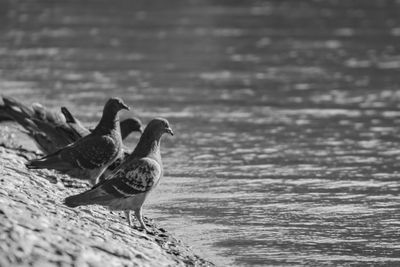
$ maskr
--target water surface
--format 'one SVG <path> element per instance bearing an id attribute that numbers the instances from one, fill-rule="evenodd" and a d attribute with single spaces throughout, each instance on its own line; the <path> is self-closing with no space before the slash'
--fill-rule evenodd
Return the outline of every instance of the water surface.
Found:
<path id="1" fill-rule="evenodd" d="M 51 107 L 68 106 L 84 121 L 94 123 L 100 116 L 101 106 L 109 96 L 120 95 L 134 108 L 134 112 L 123 116 L 139 115 L 145 122 L 156 116 L 168 117 L 177 136 L 164 138 L 163 149 L 166 177 L 148 202 L 145 213 L 193 246 L 201 254 L 222 266 L 304 265 L 309 266 L 334 265 L 395 266 L 400 264 L 399 198 L 400 120 L 400 1 L 196 1 L 69 0 L 65 1 L 32 0 L 28 1 L 0 0 L 0 92 L 28 102 L 38 101 Z M 129 144 L 133 147 L 138 138 L 134 135 Z"/>

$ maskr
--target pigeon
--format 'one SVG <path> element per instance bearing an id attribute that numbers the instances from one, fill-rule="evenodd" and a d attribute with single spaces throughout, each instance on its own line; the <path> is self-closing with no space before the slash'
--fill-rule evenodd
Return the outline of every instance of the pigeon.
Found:
<path id="1" fill-rule="evenodd" d="M 35 142 L 40 149 L 47 154 L 47 153 L 56 151 L 61 147 L 65 146 L 80 138 L 79 133 L 71 129 L 67 123 L 65 118 L 62 114 L 48 110 L 40 104 L 36 103 L 29 107 L 9 97 L 3 97 L 4 104 L 0 106 L 0 111 L 2 115 L 7 116 L 17 122 L 24 128 L 26 132 Z"/>
<path id="2" fill-rule="evenodd" d="M 87 128 L 76 118 L 72 114 L 66 107 L 61 107 L 61 113 L 50 111 L 41 105 L 36 103 L 29 107 L 9 97 L 3 97 L 4 104 L 0 106 L 0 121 L 13 120 L 20 124 L 25 130 L 24 132 L 30 136 L 35 142 L 40 150 L 45 154 L 51 154 L 65 146 L 74 142 L 91 133 L 91 131 Z M 133 131 L 143 132 L 142 127 L 142 122 L 136 117 L 123 120 L 120 123 L 122 141 Z"/>
<path id="3" fill-rule="evenodd" d="M 143 128 L 142 123 L 139 118 L 133 117 L 135 118 L 129 118 L 122 121 L 120 123 L 121 134 L 122 140 L 126 139 L 130 134 L 131 132 L 136 131 L 143 133 Z M 99 182 L 103 180 L 120 165 L 129 154 L 127 148 L 123 145 L 122 152 L 119 156 L 103 173 L 99 178 Z M 82 126 L 79 120 L 74 117 L 69 111 L 66 107 L 62 107 L 62 112 L 65 116 L 68 123 L 70 123 L 72 127 L 76 128 L 77 131 L 93 131 L 92 129 L 88 130 Z"/>
<path id="4" fill-rule="evenodd" d="M 119 117 L 118 112 L 123 109 L 129 110 L 129 107 L 125 105 L 121 99 L 117 98 L 110 98 L 104 106 L 102 118 L 94 130 L 90 134 L 59 150 L 42 158 L 30 161 L 25 165 L 30 169 L 53 169 L 58 171 L 81 179 L 85 179 L 90 181 L 94 184 L 98 182 L 98 178 L 103 172 L 122 152 L 122 142 L 119 123 Z"/>
<path id="5" fill-rule="evenodd" d="M 129 211 L 133 210 L 137 219 L 142 227 L 146 232 L 150 232 L 143 221 L 142 214 L 142 206 L 151 190 L 156 187 L 163 175 L 163 168 L 160 151 L 160 142 L 161 136 L 165 133 L 174 134 L 166 119 L 158 118 L 152 120 L 145 129 L 135 149 L 115 171 L 106 179 L 97 184 L 89 190 L 79 194 L 67 197 L 64 201 L 66 206 L 73 207 L 96 204 L 106 206 L 112 210 L 123 210 L 125 212 L 129 226 L 133 227 Z"/>
<path id="6" fill-rule="evenodd" d="M 140 119 L 136 117 L 132 117 L 134 118 L 129 118 L 125 119 L 120 122 L 120 127 L 122 140 L 125 140 L 132 132 L 136 131 L 142 133 L 143 133 L 143 128 L 142 123 Z M 88 129 L 84 126 L 82 124 L 78 119 L 74 117 L 71 113 L 66 107 L 62 107 L 61 110 L 66 119 L 66 121 L 71 127 L 75 129 L 75 131 L 81 133 L 81 137 L 88 135 L 89 133 L 93 131 L 93 129 Z"/>
<path id="7" fill-rule="evenodd" d="M 132 131 L 138 131 L 143 134 L 143 129 L 141 121 L 137 118 L 130 118 L 125 120 L 120 123 L 122 140 L 123 139 L 124 141 L 124 136 L 126 137 Z M 107 178 L 114 170 L 120 166 L 129 155 L 129 152 L 126 151 L 130 150 L 125 146 L 123 146 L 121 155 L 107 168 L 99 178 L 99 182 Z"/>
<path id="8" fill-rule="evenodd" d="M 120 124 L 121 134 L 122 140 L 125 140 L 132 132 L 133 131 L 137 131 L 141 133 L 143 133 L 143 128 L 142 123 L 139 118 L 134 117 L 132 118 L 128 118 L 126 119 L 121 121 Z"/>

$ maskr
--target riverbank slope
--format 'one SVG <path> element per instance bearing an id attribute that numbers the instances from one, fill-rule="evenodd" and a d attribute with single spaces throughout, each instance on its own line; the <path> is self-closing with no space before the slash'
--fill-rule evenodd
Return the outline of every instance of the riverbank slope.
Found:
<path id="1" fill-rule="evenodd" d="M 213 266 L 213 264 L 201 258 L 193 253 L 190 248 L 180 242 L 149 218 L 145 219 L 154 234 L 146 234 L 138 228 L 130 228 L 122 214 L 115 212 L 111 212 L 100 206 L 83 207 L 74 209 L 66 207 L 62 202 L 66 196 L 80 192 L 88 188 L 88 184 L 45 170 L 28 170 L 24 165 L 26 160 L 38 156 L 35 152 L 20 148 L 15 140 L 19 135 L 12 127 L 2 126 L 0 131 L 0 266 L 106 266 L 140 266 Z"/>

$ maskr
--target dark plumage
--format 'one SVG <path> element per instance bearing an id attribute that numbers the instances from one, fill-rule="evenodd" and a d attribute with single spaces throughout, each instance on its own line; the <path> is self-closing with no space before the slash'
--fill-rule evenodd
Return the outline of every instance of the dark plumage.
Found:
<path id="1" fill-rule="evenodd" d="M 142 122 L 137 118 L 129 118 L 131 119 L 126 119 L 120 123 L 122 140 L 123 139 L 124 141 L 124 136 L 127 137 L 131 131 L 138 131 L 143 134 L 143 129 Z M 104 180 L 108 176 L 116 169 L 120 166 L 129 155 L 130 154 L 126 151 L 128 150 L 124 145 L 123 147 L 123 151 L 119 157 L 107 168 L 99 178 L 99 182 L 100 181 Z"/>
<path id="2" fill-rule="evenodd" d="M 9 97 L 3 97 L 4 104 L 0 106 L 0 120 L 12 120 L 18 123 L 24 128 L 26 132 L 35 142 L 41 151 L 45 154 L 51 154 L 65 146 L 70 144 L 91 133 L 91 131 L 87 128 L 76 118 L 72 114 L 65 106 L 61 108 L 61 113 L 47 110 L 46 108 L 39 104 L 33 104 L 31 108 Z M 141 121 L 137 118 L 129 118 L 120 122 L 121 133 L 123 141 L 132 131 L 137 131 L 142 132 L 142 126 Z"/>
<path id="3" fill-rule="evenodd" d="M 121 121 L 120 125 L 121 133 L 122 140 L 126 139 L 130 134 L 133 131 L 137 131 L 141 133 L 143 133 L 143 128 L 142 123 L 140 120 L 140 119 L 133 117 L 135 118 L 129 118 L 122 121 Z"/>
<path id="4" fill-rule="evenodd" d="M 161 137 L 165 132 L 174 135 L 167 120 L 163 119 L 154 119 L 148 124 L 135 149 L 115 171 L 105 180 L 100 182 L 91 189 L 80 194 L 65 198 L 65 204 L 70 207 L 75 207 L 83 205 L 88 205 L 97 204 L 109 207 L 112 210 L 124 210 L 126 214 L 129 225 L 131 226 L 130 210 L 134 211 L 135 215 L 143 229 L 148 230 L 143 221 L 142 214 L 142 206 L 148 194 L 158 183 L 163 175 L 163 168 L 160 151 L 160 141 Z"/>
<path id="5" fill-rule="evenodd" d="M 74 117 L 66 107 L 61 107 L 61 111 L 64 116 L 66 120 L 66 122 L 69 126 L 72 129 L 79 134 L 81 138 L 85 136 L 90 134 L 91 131 L 82 124 L 81 121 Z"/>
<path id="6" fill-rule="evenodd" d="M 143 133 L 143 128 L 141 120 L 139 118 L 133 117 L 134 118 L 129 118 L 125 119 L 120 122 L 120 128 L 122 140 L 126 139 L 132 132 L 138 132 Z M 81 133 L 81 137 L 88 135 L 94 129 L 87 129 L 78 119 L 74 117 L 71 113 L 66 107 L 62 107 L 61 110 L 66 119 L 66 122 L 77 132 Z"/>
<path id="7" fill-rule="evenodd" d="M 80 138 L 79 133 L 70 128 L 66 121 L 65 117 L 61 113 L 49 111 L 41 105 L 36 103 L 29 107 L 9 97 L 3 97 L 4 104 L 0 106 L 0 111 L 3 116 L 10 118 L 22 126 L 26 132 L 36 143 L 41 150 L 46 153 L 54 152 L 60 148 L 67 145 Z"/>
<path id="8" fill-rule="evenodd" d="M 96 183 L 98 178 L 109 165 L 121 154 L 122 148 L 122 142 L 120 130 L 118 112 L 122 109 L 129 109 L 120 98 L 111 98 L 106 104 L 103 110 L 102 118 L 94 130 L 90 134 L 67 146 L 51 154 L 40 159 L 30 161 L 25 165 L 31 169 L 52 169 L 74 176 L 78 178 L 90 180 L 92 183 Z"/>

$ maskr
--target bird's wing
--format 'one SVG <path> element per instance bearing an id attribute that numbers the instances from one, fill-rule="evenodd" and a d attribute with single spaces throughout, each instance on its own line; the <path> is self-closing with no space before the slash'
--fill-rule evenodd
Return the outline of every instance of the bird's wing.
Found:
<path id="1" fill-rule="evenodd" d="M 97 136 L 91 135 L 83 138 L 79 140 L 71 145 L 64 148 L 60 151 L 60 158 L 67 161 L 75 167 L 83 169 L 93 169 L 98 168 L 106 164 L 115 157 L 119 152 L 115 142 L 112 137 L 106 136 Z"/>
<path id="2" fill-rule="evenodd" d="M 149 191 L 159 179 L 161 175 L 161 167 L 159 163 L 155 160 L 150 158 L 143 158 L 139 159 L 136 159 L 126 164 L 116 172 L 104 182 L 95 187 L 101 187 L 101 189 L 114 196 L 118 198 L 125 197 L 130 197 L 130 196 Z"/>
<path id="3" fill-rule="evenodd" d="M 115 144 L 114 140 L 110 137 L 106 136 L 95 136 L 91 135 L 81 139 L 76 142 L 65 147 L 52 154 L 46 156 L 40 159 L 33 160 L 27 163 L 26 167 L 33 169 L 40 169 L 44 168 L 49 169 L 54 169 L 60 171 L 70 171 L 74 169 L 79 169 L 92 170 L 100 168 L 118 155 L 119 151 Z"/>
<path id="4" fill-rule="evenodd" d="M 35 124 L 39 130 L 41 132 L 48 137 L 48 139 L 52 141 L 54 144 L 54 146 L 61 148 L 72 143 L 73 142 L 77 140 L 77 138 L 74 139 L 72 136 L 65 131 L 62 131 L 59 129 L 66 128 L 66 124 L 55 124 L 48 121 L 37 119 L 32 119 L 32 120 Z"/>
<path id="5" fill-rule="evenodd" d="M 45 153 L 52 153 L 58 150 L 59 148 L 54 142 L 54 141 L 50 139 L 47 135 L 42 132 L 31 132 L 29 135 L 31 136 L 36 143 L 36 144 L 39 148 L 39 149 Z"/>
<path id="6" fill-rule="evenodd" d="M 74 207 L 82 205 L 89 205 L 93 204 L 108 205 L 113 201 L 119 199 L 125 199 L 136 195 L 142 193 L 148 192 L 156 183 L 161 176 L 161 167 L 159 163 L 153 159 L 149 158 L 141 158 L 131 162 L 130 168 L 120 169 L 118 172 L 114 173 L 112 178 L 99 183 L 89 190 L 80 194 L 66 198 L 65 203 L 69 206 Z"/>
<path id="7" fill-rule="evenodd" d="M 31 105 L 31 109 L 32 109 L 34 113 L 32 116 L 32 118 L 46 122 L 52 125 L 62 125 L 66 123 L 66 120 L 64 116 L 59 112 L 53 111 L 48 109 L 41 104 L 39 103 L 34 103 Z"/>
<path id="8" fill-rule="evenodd" d="M 114 171 L 118 170 L 122 164 L 126 162 L 126 160 L 129 155 L 129 154 L 123 147 L 122 150 L 122 152 L 120 156 L 107 168 L 108 172 L 108 174 L 114 173 Z"/>

